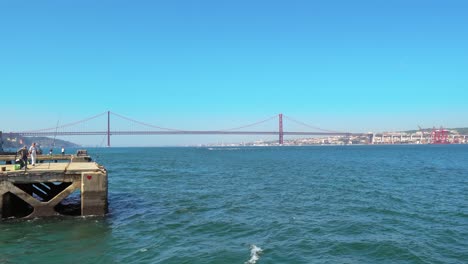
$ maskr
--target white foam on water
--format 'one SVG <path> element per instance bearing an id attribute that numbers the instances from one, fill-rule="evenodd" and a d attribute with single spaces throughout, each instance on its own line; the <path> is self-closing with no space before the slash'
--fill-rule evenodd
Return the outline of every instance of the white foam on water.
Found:
<path id="1" fill-rule="evenodd" d="M 260 256 L 258 256 L 262 253 L 262 249 L 260 247 L 256 247 L 258 246 L 252 244 L 250 248 L 251 250 L 251 258 L 244 264 L 255 264 L 260 258 Z"/>
<path id="2" fill-rule="evenodd" d="M 211 147 L 207 148 L 208 150 L 213 151 L 232 151 L 241 150 L 241 148 L 231 147 L 216 147 L 214 148 Z"/>

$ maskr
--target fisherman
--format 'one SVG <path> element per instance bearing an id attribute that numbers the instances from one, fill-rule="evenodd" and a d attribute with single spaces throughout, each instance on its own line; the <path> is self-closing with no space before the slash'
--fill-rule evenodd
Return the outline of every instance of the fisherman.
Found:
<path id="1" fill-rule="evenodd" d="M 15 161 L 19 162 L 21 168 L 24 167 L 25 167 L 25 171 L 27 169 L 28 157 L 28 151 L 26 146 L 25 144 L 22 148 L 17 151 L 18 156 L 19 154 L 19 159 Z"/>
<path id="2" fill-rule="evenodd" d="M 41 144 L 37 144 L 36 148 L 37 146 L 37 155 L 42 155 L 43 153 L 43 151 L 40 145 Z M 42 163 L 45 161 L 43 160 L 38 160 L 38 163 Z"/>
<path id="3" fill-rule="evenodd" d="M 35 166 L 37 154 L 37 149 L 36 144 L 34 141 L 29 149 L 29 153 L 31 157 L 31 162 L 32 166 Z"/>
<path id="4" fill-rule="evenodd" d="M 42 155 L 43 153 L 42 149 L 40 145 L 41 144 L 37 144 L 37 153 L 38 155 Z"/>

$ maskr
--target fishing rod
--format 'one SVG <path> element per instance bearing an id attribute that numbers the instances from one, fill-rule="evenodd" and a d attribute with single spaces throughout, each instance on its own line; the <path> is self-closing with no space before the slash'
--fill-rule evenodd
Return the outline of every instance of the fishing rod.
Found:
<path id="1" fill-rule="evenodd" d="M 99 149 L 101 149 L 104 145 L 104 141 L 105 143 L 106 136 L 104 136 L 101 141 L 100 146 L 99 144 Z M 96 156 L 95 160 L 97 163 L 97 161 L 100 157 L 99 153 L 98 155 L 97 153 Z"/>
<path id="2" fill-rule="evenodd" d="M 49 151 L 49 155 L 52 156 L 53 150 L 55 147 L 55 142 L 57 134 L 57 132 L 59 124 L 59 119 L 57 120 L 57 124 L 56 126 L 53 140 L 52 144 L 52 148 Z M 50 167 L 51 159 L 49 159 L 48 169 L 50 169 Z"/>

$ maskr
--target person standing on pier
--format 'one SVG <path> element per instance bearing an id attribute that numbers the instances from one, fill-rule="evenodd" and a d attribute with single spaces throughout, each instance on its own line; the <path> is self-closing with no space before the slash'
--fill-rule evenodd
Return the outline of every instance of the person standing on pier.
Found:
<path id="1" fill-rule="evenodd" d="M 43 153 L 42 149 L 40 145 L 41 144 L 36 144 L 37 154 L 38 155 L 42 155 Z"/>
<path id="2" fill-rule="evenodd" d="M 34 166 L 35 166 L 36 161 L 36 157 L 37 153 L 36 143 L 32 143 L 31 147 L 29 149 L 29 153 L 31 157 L 31 165 Z"/>
<path id="3" fill-rule="evenodd" d="M 28 157 L 28 151 L 26 146 L 25 144 L 22 148 L 17 151 L 17 152 L 20 157 L 20 159 L 23 164 L 21 164 L 25 167 L 25 171 L 27 169 Z M 19 161 L 18 159 L 17 161 Z"/>
<path id="4" fill-rule="evenodd" d="M 42 155 L 43 153 L 42 149 L 39 143 L 36 145 L 37 151 L 37 155 Z M 42 163 L 45 161 L 43 160 L 38 160 L 38 163 Z"/>
<path id="5" fill-rule="evenodd" d="M 61 154 L 64 155 L 65 153 L 65 149 L 62 145 L 61 152 Z"/>

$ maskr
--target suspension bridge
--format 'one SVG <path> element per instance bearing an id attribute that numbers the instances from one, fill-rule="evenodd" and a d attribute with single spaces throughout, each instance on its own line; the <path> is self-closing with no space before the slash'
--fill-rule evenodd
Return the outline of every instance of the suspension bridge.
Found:
<path id="1" fill-rule="evenodd" d="M 347 137 L 356 136 L 361 136 L 368 137 L 371 143 L 374 135 L 371 133 L 355 133 L 335 131 L 315 127 L 281 114 L 276 115 L 261 121 L 229 129 L 211 130 L 185 130 L 163 127 L 139 121 L 110 111 L 106 111 L 97 115 L 73 122 L 54 127 L 25 131 L 20 131 L 4 132 L 4 135 L 11 136 L 35 137 L 42 136 L 46 137 L 67 136 L 107 136 L 107 146 L 111 147 L 111 136 L 121 136 L 126 135 L 130 136 L 153 135 L 277 135 L 279 145 L 282 145 L 284 141 L 284 136 L 291 135 L 298 136 L 302 135 L 307 136 L 343 136 Z M 107 116 L 105 129 L 91 129 L 85 130 L 73 129 L 80 125 Z M 112 123 L 115 118 L 134 124 L 137 124 L 145 128 L 140 130 L 120 129 L 116 129 L 112 128 Z M 277 130 L 245 130 L 249 128 L 256 126 L 275 119 L 277 119 Z M 283 126 L 283 120 L 287 120 L 312 130 L 313 131 L 286 131 Z"/>

